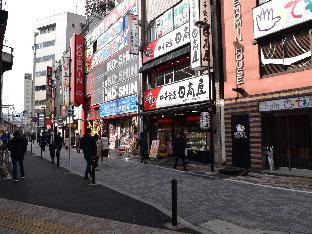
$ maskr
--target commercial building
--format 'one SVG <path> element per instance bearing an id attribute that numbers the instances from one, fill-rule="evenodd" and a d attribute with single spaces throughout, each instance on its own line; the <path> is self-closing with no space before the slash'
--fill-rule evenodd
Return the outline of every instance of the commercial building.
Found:
<path id="1" fill-rule="evenodd" d="M 122 149 L 131 145 L 136 136 L 137 127 L 138 77 L 139 60 L 138 53 L 138 41 L 134 49 L 133 42 L 130 36 L 132 32 L 137 32 L 136 36 L 138 39 L 137 10 L 137 0 L 125 0 L 120 3 L 108 13 L 104 15 L 103 19 L 94 27 L 89 29 L 85 36 L 86 54 L 86 69 L 87 73 L 85 82 L 86 88 L 86 99 L 85 108 L 87 125 L 92 129 L 93 133 L 108 134 L 111 148 Z"/>
<path id="2" fill-rule="evenodd" d="M 311 27 L 312 19 L 312 11 L 310 1 L 252 0 L 238 0 L 228 1 L 222 0 L 223 39 L 225 72 L 224 92 L 225 96 L 225 145 L 227 164 L 237 167 L 261 169 L 269 167 L 267 157 L 267 147 L 273 147 L 273 155 L 275 168 L 295 168 L 312 169 L 312 65 L 311 61 L 312 35 Z"/>
<path id="3" fill-rule="evenodd" d="M 221 162 L 220 146 L 221 140 L 218 128 L 220 121 L 220 114 L 219 101 L 221 93 L 219 83 L 222 79 L 218 67 L 223 64 L 215 55 L 219 48 L 218 41 L 219 36 L 217 19 L 219 10 L 215 2 L 194 0 L 156 1 L 147 0 L 142 3 L 143 40 L 142 59 L 143 65 L 140 69 L 142 76 L 142 99 L 140 115 L 143 119 L 143 130 L 147 135 L 150 148 L 150 156 L 154 157 L 158 156 L 165 157 L 172 154 L 172 146 L 179 133 L 183 131 L 186 135 L 187 141 L 187 159 L 203 162 L 210 162 L 210 155 L 214 155 L 216 161 Z M 195 26 L 195 22 L 200 20 L 206 23 L 206 29 L 201 29 Z M 214 120 L 212 129 L 210 118 Z M 209 111 L 209 107 L 213 112 L 213 117 Z M 217 107 L 214 103 L 217 99 Z"/>
<path id="4" fill-rule="evenodd" d="M 41 109 L 46 107 L 47 103 L 47 94 L 46 90 L 47 80 L 47 68 L 48 66 L 52 67 L 53 62 L 60 60 L 64 53 L 69 47 L 69 42 L 71 37 L 73 33 L 77 33 L 81 31 L 84 26 L 86 22 L 86 17 L 75 14 L 67 12 L 51 16 L 37 21 L 36 31 L 34 34 L 34 70 L 33 74 L 34 86 L 34 101 L 33 105 L 35 110 L 41 112 Z"/>

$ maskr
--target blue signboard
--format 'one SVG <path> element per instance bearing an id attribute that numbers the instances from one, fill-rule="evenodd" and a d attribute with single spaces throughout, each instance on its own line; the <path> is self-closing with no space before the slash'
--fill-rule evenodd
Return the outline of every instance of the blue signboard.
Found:
<path id="1" fill-rule="evenodd" d="M 134 95 L 132 96 L 131 96 L 113 101 L 106 103 L 100 105 L 100 117 L 106 117 L 111 116 L 124 114 L 129 113 L 136 112 L 138 111 L 137 102 L 137 97 L 138 96 Z"/>

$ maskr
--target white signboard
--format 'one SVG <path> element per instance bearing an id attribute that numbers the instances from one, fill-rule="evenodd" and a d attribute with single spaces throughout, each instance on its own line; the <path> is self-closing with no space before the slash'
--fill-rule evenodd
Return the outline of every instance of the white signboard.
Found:
<path id="1" fill-rule="evenodd" d="M 260 102 L 259 105 L 259 111 L 262 112 L 276 111 L 285 110 L 301 109 L 308 108 L 312 108 L 312 96 L 303 96 L 305 97 L 300 97 L 283 99 L 268 101 Z"/>
<path id="2" fill-rule="evenodd" d="M 307 0 L 272 0 L 253 9 L 254 38 L 259 38 L 276 32 L 308 21 L 312 21 L 312 6 L 311 1 Z"/>
<path id="3" fill-rule="evenodd" d="M 156 31 L 155 29 L 156 39 L 157 39 L 163 36 L 167 33 L 173 30 L 173 9 L 170 9 L 167 11 L 162 15 L 156 19 Z"/>
<path id="4" fill-rule="evenodd" d="M 189 22 L 189 0 L 183 0 L 183 1 L 176 6 L 175 6 L 173 10 L 174 12 L 174 28 L 177 28 L 182 25 L 188 22 Z"/>
<path id="5" fill-rule="evenodd" d="M 199 76 L 201 77 L 196 77 L 186 80 L 169 85 L 164 86 L 159 88 L 147 91 L 144 94 L 144 110 L 150 110 L 168 107 L 172 106 L 176 106 L 205 101 L 209 101 L 209 78 L 206 76 Z"/>
<path id="6" fill-rule="evenodd" d="M 139 31 L 138 16 L 130 14 L 129 15 L 128 17 L 129 21 L 129 42 L 129 53 L 132 54 L 138 55 L 139 51 Z"/>
<path id="7" fill-rule="evenodd" d="M 69 83 L 69 78 L 70 73 L 69 66 L 70 61 L 69 52 L 68 52 L 63 56 L 62 63 L 62 88 L 63 102 L 63 106 L 69 106 L 69 94 L 70 90 Z"/>
<path id="8" fill-rule="evenodd" d="M 191 68 L 200 70 L 207 69 L 209 60 L 212 61 L 212 52 L 211 47 L 212 43 L 210 35 L 208 41 L 208 36 L 210 29 L 204 28 L 206 29 L 201 29 L 194 25 L 196 21 L 202 21 L 210 25 L 211 23 L 211 17 L 210 0 L 190 0 L 190 21 L 191 43 Z M 212 65 L 212 63 L 209 64 Z"/>
<path id="9" fill-rule="evenodd" d="M 200 128 L 203 130 L 208 130 L 210 127 L 210 116 L 209 112 L 201 112 L 200 115 Z"/>

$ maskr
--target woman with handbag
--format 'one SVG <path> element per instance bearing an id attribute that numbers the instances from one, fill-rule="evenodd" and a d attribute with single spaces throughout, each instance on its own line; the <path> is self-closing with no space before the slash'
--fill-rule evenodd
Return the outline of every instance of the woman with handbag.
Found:
<path id="1" fill-rule="evenodd" d="M 107 136 L 105 135 L 107 134 L 103 134 L 101 140 L 102 144 L 101 159 L 101 163 L 103 163 L 103 159 L 105 156 L 106 160 L 106 165 L 108 165 L 108 161 L 109 149 L 109 140 Z"/>

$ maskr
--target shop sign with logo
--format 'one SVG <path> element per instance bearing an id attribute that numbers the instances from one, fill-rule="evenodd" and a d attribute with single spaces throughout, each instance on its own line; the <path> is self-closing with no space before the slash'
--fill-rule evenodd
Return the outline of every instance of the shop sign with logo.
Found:
<path id="1" fill-rule="evenodd" d="M 154 89 L 144 92 L 144 110 L 151 110 L 173 106 L 177 106 L 182 105 L 199 102 L 205 101 L 209 101 L 209 80 L 207 76 L 201 76 L 179 82 L 169 85 L 164 86 L 156 89 Z"/>
<path id="2" fill-rule="evenodd" d="M 241 30 L 242 24 L 242 18 L 241 5 L 239 1 L 240 0 L 233 0 L 234 22 L 234 28 L 236 32 L 234 38 L 235 55 L 236 73 L 236 81 L 237 85 L 241 85 L 244 84 L 244 47 L 242 44 L 243 39 L 242 34 L 242 28 Z"/>
<path id="3" fill-rule="evenodd" d="M 128 33 L 128 29 L 123 32 L 117 37 L 115 39 L 105 46 L 94 55 L 92 65 L 92 69 L 96 66 L 103 62 L 111 56 L 115 54 L 124 48 L 128 45 L 128 38 L 129 40 Z"/>
<path id="4" fill-rule="evenodd" d="M 129 53 L 132 54 L 138 55 L 139 51 L 139 29 L 138 16 L 130 14 L 128 15 L 129 31 Z"/>
<path id="5" fill-rule="evenodd" d="M 127 28 L 127 25 L 124 25 L 124 20 L 125 19 L 121 18 L 113 25 L 97 39 L 97 50 L 99 50 L 108 43 L 116 38 L 120 33 L 124 31 L 125 28 Z"/>
<path id="6" fill-rule="evenodd" d="M 100 105 L 100 117 L 107 117 L 111 116 L 124 114 L 137 112 L 138 111 L 137 102 L 137 96 L 135 95 L 133 96 L 131 96 L 106 103 Z"/>
<path id="7" fill-rule="evenodd" d="M 253 9 L 254 38 L 257 39 L 265 36 L 291 27 L 302 23 L 307 22 L 312 20 L 312 4 L 310 0 L 272 0 Z"/>
<path id="8" fill-rule="evenodd" d="M 202 130 L 206 130 L 210 129 L 210 116 L 209 112 L 201 112 L 200 115 L 200 127 Z"/>
<path id="9" fill-rule="evenodd" d="M 107 72 L 113 71 L 113 70 L 117 69 L 127 63 L 134 60 L 138 60 L 138 56 L 129 53 L 129 50 L 125 50 L 127 51 L 123 51 L 122 53 L 115 56 L 107 62 L 106 66 Z"/>
<path id="10" fill-rule="evenodd" d="M 190 36 L 189 23 L 187 23 L 174 30 L 160 38 L 152 42 L 145 47 L 144 46 L 143 53 L 143 63 L 149 62 L 150 61 L 161 56 L 182 46 L 185 45 L 190 42 Z"/>
<path id="11" fill-rule="evenodd" d="M 161 16 L 156 19 L 156 24 L 155 35 L 156 33 L 155 38 L 157 39 L 163 36 L 167 33 L 173 30 L 173 10 L 172 8 L 162 14 Z"/>
<path id="12" fill-rule="evenodd" d="M 189 0 L 183 0 L 183 1 L 176 6 L 175 6 L 173 10 L 174 18 L 174 28 L 177 28 L 182 25 L 188 22 L 189 22 L 189 10 L 190 12 L 189 5 Z"/>
<path id="13" fill-rule="evenodd" d="M 136 60 L 134 60 L 120 67 L 119 68 L 107 73 L 107 77 L 104 82 L 104 86 L 107 87 L 111 86 L 129 79 L 137 78 L 138 76 L 138 61 Z"/>
<path id="14" fill-rule="evenodd" d="M 84 101 L 84 68 L 84 39 L 83 35 L 77 35 L 75 33 L 71 39 L 71 58 L 72 56 L 71 65 L 71 103 L 75 106 L 80 106 Z"/>
<path id="15" fill-rule="evenodd" d="M 135 94 L 137 94 L 138 86 L 137 81 L 132 79 L 125 82 L 120 83 L 114 86 L 106 88 L 104 88 L 104 102 L 105 102 L 121 98 L 127 96 Z"/>
<path id="16" fill-rule="evenodd" d="M 210 28 L 201 29 L 194 25 L 196 21 L 201 21 L 207 24 L 211 25 L 211 9 L 209 0 L 190 0 L 190 23 L 191 45 L 191 68 L 200 70 L 207 69 L 209 60 L 210 60 L 210 68 L 213 65 L 212 60 L 212 51 L 211 46 L 212 44 L 211 37 L 209 32 Z M 209 34 L 209 39 L 208 37 Z"/>
<path id="17" fill-rule="evenodd" d="M 276 111 L 287 110 L 299 109 L 312 108 L 312 96 L 302 96 L 304 97 L 300 97 L 283 99 L 268 101 L 260 102 L 259 105 L 259 111 L 262 112 Z"/>

